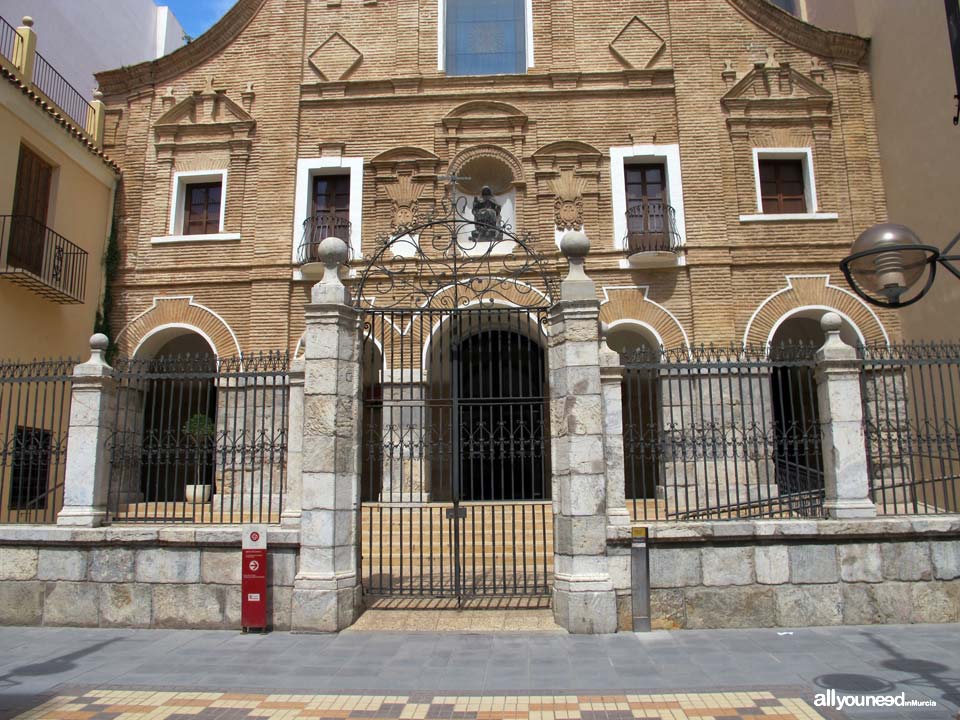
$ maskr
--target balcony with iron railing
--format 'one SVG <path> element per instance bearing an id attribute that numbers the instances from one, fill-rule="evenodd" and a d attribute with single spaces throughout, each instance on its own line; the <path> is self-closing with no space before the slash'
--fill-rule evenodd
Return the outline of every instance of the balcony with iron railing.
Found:
<path id="1" fill-rule="evenodd" d="M 62 304 L 82 304 L 84 300 L 88 253 L 41 223 L 28 216 L 6 215 L 0 217 L 0 277 L 29 288 L 52 301 Z"/>
<path id="2" fill-rule="evenodd" d="M 659 257 L 673 263 L 681 250 L 681 240 L 676 223 L 676 214 L 674 208 L 660 201 L 635 201 L 627 207 L 626 220 L 627 233 L 624 239 L 624 252 L 631 263 L 653 260 Z"/>
<path id="3" fill-rule="evenodd" d="M 297 263 L 300 267 L 304 277 L 312 278 L 321 276 L 323 272 L 323 266 L 319 258 L 319 244 L 328 237 L 337 237 L 350 245 L 351 224 L 342 212 L 318 212 L 304 222 L 302 238 L 297 253 Z"/>

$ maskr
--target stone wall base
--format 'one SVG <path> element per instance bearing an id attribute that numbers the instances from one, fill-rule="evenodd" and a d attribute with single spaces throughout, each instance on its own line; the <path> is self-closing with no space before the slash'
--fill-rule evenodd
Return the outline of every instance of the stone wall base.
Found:
<path id="1" fill-rule="evenodd" d="M 722 522 L 687 524 L 650 524 L 651 625 L 658 629 L 697 628 L 789 627 L 868 624 L 943 623 L 960 621 L 960 516 L 910 519 Z"/>
<path id="2" fill-rule="evenodd" d="M 241 628 L 240 555 L 240 528 L 208 532 L 178 529 L 167 532 L 164 540 L 157 528 L 104 528 L 85 530 L 32 526 L 0 527 L 0 625 L 24 625 L 212 629 L 237 629 Z M 295 531 L 285 530 L 268 534 L 275 541 L 268 551 L 268 624 L 277 630 L 290 629 L 293 586 L 298 567 L 298 550 Z"/>

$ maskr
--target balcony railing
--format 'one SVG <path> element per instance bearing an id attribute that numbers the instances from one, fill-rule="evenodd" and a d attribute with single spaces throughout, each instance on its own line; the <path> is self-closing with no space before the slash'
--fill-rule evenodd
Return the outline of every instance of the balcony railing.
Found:
<path id="1" fill-rule="evenodd" d="M 84 302 L 88 253 L 29 216 L 9 216 L 0 216 L 0 276 L 31 288 L 39 294 L 61 304 L 79 304 Z"/>
<path id="2" fill-rule="evenodd" d="M 319 244 L 328 237 L 336 237 L 345 241 L 349 248 L 351 226 L 350 222 L 341 214 L 333 212 L 321 212 L 307 219 L 304 223 L 304 230 L 301 243 L 298 249 L 298 264 L 302 265 L 310 263 L 320 262 L 318 252 Z"/>
<path id="3" fill-rule="evenodd" d="M 91 126 L 94 110 L 92 105 L 37 51 L 35 61 L 33 82 L 37 88 L 70 117 L 79 128 L 85 130 Z"/>
<path id="4" fill-rule="evenodd" d="M 15 54 L 17 45 L 20 41 L 19 35 L 14 27 L 0 16 L 0 55 L 11 63 L 15 63 Z"/>
<path id="5" fill-rule="evenodd" d="M 624 251 L 628 257 L 641 253 L 667 252 L 678 253 L 680 246 L 680 236 L 676 229 L 675 214 L 674 208 L 657 200 L 631 203 L 626 212 L 627 234 L 624 240 Z"/>

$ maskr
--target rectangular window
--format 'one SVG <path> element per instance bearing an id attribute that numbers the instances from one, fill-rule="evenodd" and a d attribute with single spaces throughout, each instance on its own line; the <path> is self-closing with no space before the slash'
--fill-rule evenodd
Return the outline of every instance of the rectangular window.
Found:
<path id="1" fill-rule="evenodd" d="M 314 175 L 312 201 L 314 222 L 311 231 L 311 241 L 317 243 L 328 237 L 337 237 L 349 242 L 350 194 L 350 175 L 344 174 L 334 175 Z"/>
<path id="2" fill-rule="evenodd" d="M 791 14 L 800 19 L 804 19 L 804 9 L 802 0 L 770 0 L 772 4 Z"/>
<path id="3" fill-rule="evenodd" d="M 7 260 L 8 265 L 26 270 L 39 275 L 43 267 L 44 241 L 54 167 L 22 144 L 20 148 L 15 186 L 9 250 Z"/>
<path id="4" fill-rule="evenodd" d="M 627 241 L 629 249 L 641 251 L 669 250 L 669 209 L 666 202 L 666 174 L 665 165 L 659 163 L 653 164 L 625 164 L 624 171 L 625 189 L 627 212 Z"/>
<path id="5" fill-rule="evenodd" d="M 525 0 L 446 0 L 445 31 L 446 57 L 445 67 L 448 75 L 474 75 L 517 74 L 526 72 L 526 57 Z"/>
<path id="6" fill-rule="evenodd" d="M 9 507 L 16 510 L 46 509 L 51 459 L 51 434 L 48 430 L 17 425 L 14 440 L 11 474 L 11 489 Z"/>
<path id="7" fill-rule="evenodd" d="M 184 196 L 185 196 L 183 231 L 183 235 L 199 235 L 214 234 L 220 231 L 221 206 L 222 198 L 222 182 L 200 182 L 186 185 Z"/>
<path id="8" fill-rule="evenodd" d="M 807 213 L 807 208 L 804 183 L 804 171 L 802 159 L 759 159 L 760 194 L 763 214 L 792 214 Z"/>

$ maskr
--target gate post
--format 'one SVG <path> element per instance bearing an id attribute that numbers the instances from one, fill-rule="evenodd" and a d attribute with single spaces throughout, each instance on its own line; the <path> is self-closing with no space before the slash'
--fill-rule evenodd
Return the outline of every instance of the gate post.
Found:
<path id="1" fill-rule="evenodd" d="M 302 425 L 300 562 L 293 589 L 291 626 L 294 631 L 336 632 L 350 626 L 359 614 L 361 602 L 358 538 L 359 456 L 360 310 L 349 306 L 349 293 L 339 279 L 339 269 L 348 259 L 347 246 L 341 239 L 330 237 L 321 242 L 317 249 L 318 259 L 325 264 L 324 277 L 311 289 L 311 303 L 304 308 L 306 320 Z"/>
<path id="2" fill-rule="evenodd" d="M 289 372 L 289 380 L 287 462 L 287 481 L 284 497 L 284 505 L 281 515 L 281 525 L 294 528 L 300 526 L 302 508 L 301 504 L 303 431 L 303 406 L 304 402 L 305 360 L 301 358 L 293 358 Z"/>
<path id="3" fill-rule="evenodd" d="M 90 338 L 91 355 L 87 362 L 77 365 L 73 373 L 64 483 L 64 502 L 57 518 L 57 525 L 92 527 L 101 526 L 106 519 L 109 473 L 108 441 L 115 408 L 115 382 L 112 376 L 112 368 L 107 364 L 104 356 L 110 342 L 105 335 L 97 333 Z"/>
<path id="4" fill-rule="evenodd" d="M 829 311 L 821 318 L 821 325 L 826 337 L 824 344 L 816 353 L 816 377 L 822 439 L 825 494 L 824 508 L 829 518 L 838 519 L 876 517 L 876 507 L 870 497 L 859 371 L 855 350 L 840 339 L 841 316 Z"/>
<path id="5" fill-rule="evenodd" d="M 616 598 L 608 567 L 607 548 L 607 481 L 605 472 L 603 410 L 599 352 L 599 304 L 594 283 L 584 272 L 584 261 L 590 246 L 587 236 L 580 232 L 568 232 L 561 241 L 561 250 L 569 261 L 569 274 L 562 283 L 560 301 L 551 307 L 549 315 L 549 352 L 553 506 L 555 542 L 553 604 L 555 621 L 572 633 L 611 633 L 617 630 Z"/>

